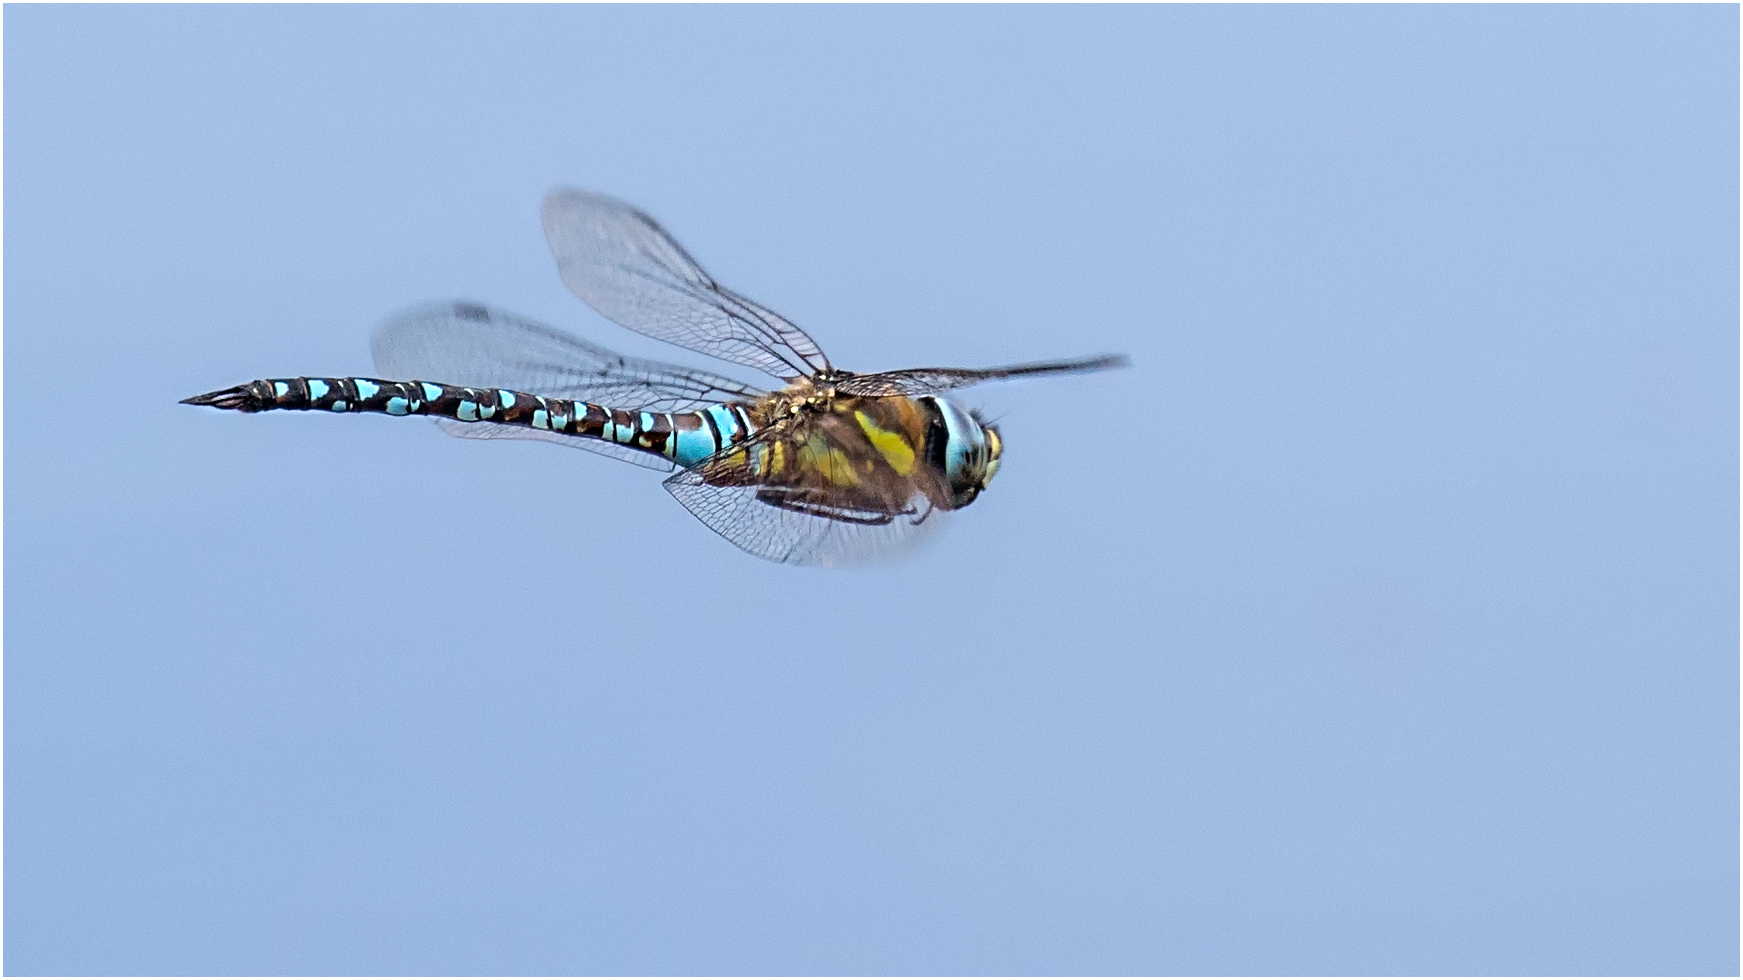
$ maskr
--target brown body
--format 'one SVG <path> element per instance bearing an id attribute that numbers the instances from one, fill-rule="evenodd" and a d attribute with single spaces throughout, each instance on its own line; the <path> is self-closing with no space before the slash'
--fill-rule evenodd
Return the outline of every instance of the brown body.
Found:
<path id="1" fill-rule="evenodd" d="M 763 487 L 763 501 L 804 511 L 821 508 L 875 515 L 914 514 L 918 496 L 930 507 L 951 510 L 951 495 L 946 475 L 928 450 L 937 423 L 919 402 L 904 396 L 868 397 L 841 396 L 803 381 L 745 409 L 762 436 L 738 453 L 730 453 L 703 476 L 711 485 Z"/>

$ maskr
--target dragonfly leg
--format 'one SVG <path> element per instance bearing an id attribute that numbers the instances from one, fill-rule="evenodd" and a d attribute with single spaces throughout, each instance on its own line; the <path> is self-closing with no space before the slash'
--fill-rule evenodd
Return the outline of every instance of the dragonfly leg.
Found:
<path id="1" fill-rule="evenodd" d="M 775 488 L 764 488 L 757 492 L 756 499 L 760 502 L 788 511 L 845 523 L 874 526 L 889 525 L 897 515 L 867 513 L 854 514 L 808 500 L 801 494 Z"/>

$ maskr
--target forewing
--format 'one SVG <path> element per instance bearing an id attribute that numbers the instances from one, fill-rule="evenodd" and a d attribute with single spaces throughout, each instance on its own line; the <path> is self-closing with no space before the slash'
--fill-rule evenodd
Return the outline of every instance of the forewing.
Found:
<path id="1" fill-rule="evenodd" d="M 1090 358 L 1022 364 L 986 369 L 924 368 L 851 376 L 836 383 L 836 390 L 841 394 L 867 397 L 900 395 L 911 397 L 942 392 L 990 381 L 1046 375 L 1094 372 L 1128 366 L 1130 361 L 1123 355 L 1105 355 Z"/>
<path id="2" fill-rule="evenodd" d="M 624 327 L 692 350 L 788 379 L 828 370 L 829 363 L 814 341 L 792 322 L 720 285 L 650 216 L 616 199 L 578 190 L 560 189 L 546 196 L 542 211 L 545 233 L 565 286 L 596 310 Z"/>
<path id="3" fill-rule="evenodd" d="M 894 511 L 866 508 L 827 493 L 799 493 L 759 481 L 760 464 L 779 442 L 787 460 L 795 460 L 805 440 L 801 422 L 762 431 L 748 443 L 727 449 L 692 467 L 674 474 L 663 483 L 673 496 L 699 519 L 736 546 L 762 559 L 801 565 L 836 566 L 876 561 L 912 547 L 942 527 L 946 512 L 936 509 L 917 488 Z M 784 499 L 786 507 L 770 502 Z"/>

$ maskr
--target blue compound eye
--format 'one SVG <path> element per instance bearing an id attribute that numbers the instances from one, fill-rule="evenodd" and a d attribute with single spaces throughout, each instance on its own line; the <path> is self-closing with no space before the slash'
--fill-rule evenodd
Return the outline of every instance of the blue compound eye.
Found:
<path id="1" fill-rule="evenodd" d="M 967 506 L 985 486 L 996 466 L 996 452 L 993 448 L 996 438 L 970 414 L 946 399 L 930 396 L 925 399 L 937 410 L 944 429 L 943 450 L 933 449 L 949 484 L 953 507 Z"/>

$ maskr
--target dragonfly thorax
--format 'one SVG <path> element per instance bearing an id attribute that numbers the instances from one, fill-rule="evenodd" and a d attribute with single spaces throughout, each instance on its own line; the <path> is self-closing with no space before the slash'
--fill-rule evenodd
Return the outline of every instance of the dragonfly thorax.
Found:
<path id="1" fill-rule="evenodd" d="M 793 379 L 787 387 L 769 396 L 772 417 L 802 414 L 807 411 L 824 412 L 829 411 L 838 396 L 831 378 L 823 375 Z"/>

